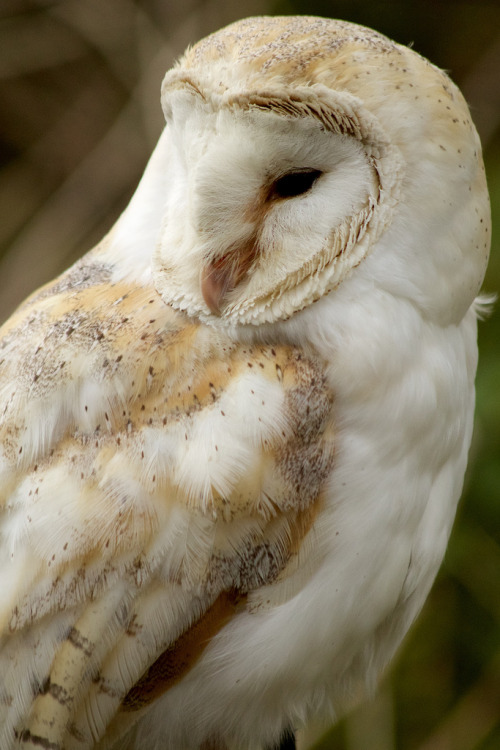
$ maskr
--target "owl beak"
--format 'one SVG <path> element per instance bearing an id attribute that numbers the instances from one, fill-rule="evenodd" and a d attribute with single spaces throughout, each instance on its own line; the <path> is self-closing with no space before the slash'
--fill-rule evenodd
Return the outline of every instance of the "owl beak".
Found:
<path id="1" fill-rule="evenodd" d="M 212 314 L 220 316 L 227 296 L 232 292 L 248 273 L 257 253 L 257 242 L 253 240 L 243 246 L 231 250 L 222 256 L 206 264 L 202 270 L 200 283 L 202 296 Z"/>
<path id="2" fill-rule="evenodd" d="M 203 267 L 201 277 L 201 290 L 204 301 L 210 310 L 212 314 L 220 316 L 222 303 L 229 292 L 234 288 L 235 284 L 231 270 L 224 263 L 226 256 Z"/>

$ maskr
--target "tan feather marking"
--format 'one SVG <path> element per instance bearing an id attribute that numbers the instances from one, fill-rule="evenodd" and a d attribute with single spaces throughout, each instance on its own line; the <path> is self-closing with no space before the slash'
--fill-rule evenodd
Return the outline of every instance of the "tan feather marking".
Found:
<path id="1" fill-rule="evenodd" d="M 338 133 L 351 135 L 361 140 L 362 136 L 359 119 L 354 112 L 344 112 L 333 109 L 314 96 L 308 101 L 304 101 L 304 95 L 295 95 L 281 96 L 274 92 L 259 92 L 246 94 L 236 94 L 230 98 L 229 105 L 245 108 L 254 108 L 273 111 L 284 116 L 295 118 L 307 116 L 318 120 L 327 130 Z"/>
<path id="2" fill-rule="evenodd" d="M 179 637 L 177 641 L 173 644 L 160 655 L 143 676 L 126 695 L 122 703 L 123 709 L 127 711 L 137 711 L 147 706 L 180 680 L 196 663 L 214 636 L 235 616 L 246 600 L 246 596 L 242 596 L 235 590 L 221 593 L 214 603 L 201 618 Z"/>
<path id="3" fill-rule="evenodd" d="M 20 733 L 19 738 L 20 747 L 35 747 L 44 750 L 63 750 L 61 745 L 57 742 L 55 743 L 50 741 L 47 737 L 33 734 L 29 730 L 25 730 Z"/>
<path id="4" fill-rule="evenodd" d="M 127 712 L 135 712 L 144 709 L 182 679 L 196 664 L 211 641 L 246 604 L 247 596 L 234 589 L 221 593 L 204 615 L 187 630 L 157 658 L 140 680 L 130 689 L 122 702 L 122 709 Z M 320 497 L 316 503 L 289 520 L 288 532 L 286 542 L 282 541 L 287 550 L 282 553 L 281 565 L 287 567 L 291 557 L 297 555 L 302 540 L 310 529 L 320 507 Z M 273 574 L 267 584 L 277 575 Z M 279 578 L 280 571 L 275 571 Z"/>
<path id="5" fill-rule="evenodd" d="M 122 587 L 116 587 L 114 591 L 108 593 L 98 606 L 88 607 L 80 618 L 70 630 L 66 638 L 59 646 L 43 689 L 34 700 L 27 725 L 22 729 L 21 738 L 25 737 L 31 744 L 52 750 L 63 746 L 68 723 L 73 712 L 77 694 L 90 679 L 89 661 L 96 643 L 101 643 L 104 635 L 109 629 L 122 598 Z"/>

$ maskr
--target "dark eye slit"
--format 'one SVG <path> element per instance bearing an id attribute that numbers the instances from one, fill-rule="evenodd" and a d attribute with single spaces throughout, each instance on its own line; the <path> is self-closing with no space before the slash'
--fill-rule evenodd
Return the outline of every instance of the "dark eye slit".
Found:
<path id="1" fill-rule="evenodd" d="M 274 182 L 271 187 L 268 198 L 289 198 L 298 196 L 308 192 L 316 181 L 322 174 L 321 170 L 310 169 L 287 173 Z"/>

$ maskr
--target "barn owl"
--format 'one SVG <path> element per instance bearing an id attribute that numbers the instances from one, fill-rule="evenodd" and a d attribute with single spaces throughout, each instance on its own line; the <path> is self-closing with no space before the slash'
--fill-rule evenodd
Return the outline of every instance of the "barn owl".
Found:
<path id="1" fill-rule="evenodd" d="M 361 691 L 374 685 L 421 608 L 443 556 L 462 485 L 473 422 L 477 303 L 489 247 L 489 207 L 479 140 L 460 92 L 444 73 L 413 52 L 368 29 L 345 22 L 308 17 L 256 17 L 238 22 L 194 45 L 166 75 L 160 96 L 167 124 L 131 203 L 102 242 L 62 276 L 33 294 L 1 328 L 1 386 L 0 747 L 60 750 L 252 750 L 275 747 L 282 737 L 317 715 L 337 716 Z"/>

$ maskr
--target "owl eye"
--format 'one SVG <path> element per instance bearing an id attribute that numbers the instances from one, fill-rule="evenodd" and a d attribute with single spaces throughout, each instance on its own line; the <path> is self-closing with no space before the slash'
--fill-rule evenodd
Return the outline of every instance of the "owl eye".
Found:
<path id="1" fill-rule="evenodd" d="M 269 193 L 269 198 L 289 198 L 298 196 L 308 192 L 316 181 L 322 174 L 321 170 L 310 169 L 295 172 L 291 172 L 285 175 L 274 182 Z"/>

